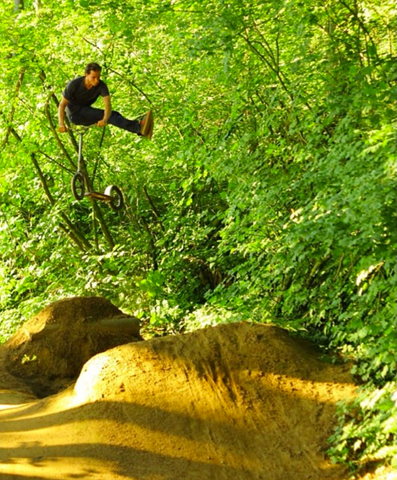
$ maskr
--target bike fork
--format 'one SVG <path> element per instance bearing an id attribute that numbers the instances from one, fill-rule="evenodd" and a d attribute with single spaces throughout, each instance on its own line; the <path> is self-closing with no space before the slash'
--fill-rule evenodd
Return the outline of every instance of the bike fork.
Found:
<path id="1" fill-rule="evenodd" d="M 81 172 L 82 168 L 82 155 L 83 141 L 83 137 L 84 133 L 79 133 L 79 137 L 78 152 L 78 171 Z"/>

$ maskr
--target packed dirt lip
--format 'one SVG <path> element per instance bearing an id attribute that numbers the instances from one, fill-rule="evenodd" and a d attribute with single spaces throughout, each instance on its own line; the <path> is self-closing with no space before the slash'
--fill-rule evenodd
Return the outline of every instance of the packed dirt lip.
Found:
<path id="1" fill-rule="evenodd" d="M 16 337 L 0 348 L 0 476 L 1 480 L 88 478 L 98 480 L 116 479 L 161 480 L 193 479 L 202 480 L 254 480 L 345 480 L 349 476 L 344 468 L 330 463 L 326 456 L 327 439 L 335 426 L 336 402 L 353 397 L 355 390 L 347 364 L 337 365 L 323 362 L 318 351 L 310 344 L 291 337 L 285 330 L 271 325 L 235 323 L 200 330 L 192 333 L 145 340 L 140 339 L 111 348 L 95 355 L 84 364 L 79 374 L 67 388 L 41 399 L 36 398 L 31 388 L 31 366 L 25 379 L 14 362 L 11 375 L 5 363 L 16 348 L 21 355 L 28 347 Z M 51 350 L 51 342 L 59 340 L 59 335 L 32 338 L 29 334 L 29 351 L 40 361 L 40 346 L 46 349 L 45 358 L 50 359 L 58 353 L 64 355 L 66 348 Z M 30 324 L 37 330 L 37 319 Z M 119 318 L 119 312 L 114 312 L 114 318 Z M 96 343 L 86 337 L 90 345 Z"/>

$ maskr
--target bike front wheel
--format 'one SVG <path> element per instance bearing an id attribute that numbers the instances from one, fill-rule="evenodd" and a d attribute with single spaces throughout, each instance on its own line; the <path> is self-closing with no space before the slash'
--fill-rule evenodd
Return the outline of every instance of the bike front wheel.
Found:
<path id="1" fill-rule="evenodd" d="M 73 177 L 71 183 L 71 187 L 73 195 L 74 196 L 76 200 L 81 200 L 84 198 L 85 192 L 85 186 L 84 177 L 82 174 L 78 172 Z"/>

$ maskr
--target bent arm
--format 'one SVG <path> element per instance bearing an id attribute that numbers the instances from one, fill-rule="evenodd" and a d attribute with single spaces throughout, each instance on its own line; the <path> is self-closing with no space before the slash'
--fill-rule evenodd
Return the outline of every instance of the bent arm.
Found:
<path id="1" fill-rule="evenodd" d="M 98 121 L 97 125 L 102 127 L 106 126 L 107 122 L 111 115 L 112 110 L 111 105 L 110 95 L 106 95 L 108 96 L 103 97 L 104 105 L 104 116 L 102 120 Z"/>
<path id="2" fill-rule="evenodd" d="M 62 97 L 62 99 L 59 105 L 58 110 L 59 130 L 60 132 L 64 132 L 66 131 L 65 120 L 65 109 L 69 102 L 65 97 Z"/>

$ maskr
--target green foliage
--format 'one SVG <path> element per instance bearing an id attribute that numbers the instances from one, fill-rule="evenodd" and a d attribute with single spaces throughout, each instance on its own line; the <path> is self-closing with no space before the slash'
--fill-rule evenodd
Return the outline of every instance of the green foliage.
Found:
<path id="1" fill-rule="evenodd" d="M 50 301 L 73 295 L 101 295 L 142 318 L 148 329 L 156 333 L 186 331 L 226 321 L 249 320 L 277 323 L 353 359 L 355 378 L 368 385 L 351 409 L 341 413 L 340 428 L 333 437 L 332 458 L 355 464 L 377 456 L 390 460 L 392 431 L 386 429 L 393 410 L 386 410 L 395 368 L 396 229 L 395 66 L 395 5 L 389 0 L 306 2 L 179 1 L 107 0 L 100 2 L 50 1 L 36 8 L 34 2 L 26 0 L 24 9 L 15 14 L 12 3 L 0 4 L 0 140 L 2 147 L 0 162 L 0 342 L 7 339 L 21 322 Z M 127 208 L 117 214 L 105 206 L 73 201 L 69 183 L 76 166 L 76 145 L 70 136 L 57 134 L 56 108 L 66 81 L 82 73 L 87 61 L 98 61 L 111 91 L 113 107 L 132 119 L 152 107 L 156 124 L 153 142 L 146 142 L 121 130 L 108 128 L 100 150 L 100 131 L 92 130 L 85 140 L 85 156 L 90 173 L 98 159 L 102 160 L 94 183 L 98 188 L 113 183 L 123 188 Z M 348 417 L 353 409 L 362 409 L 362 414 Z"/>
<path id="2" fill-rule="evenodd" d="M 381 462 L 389 458 L 393 459 L 393 466 L 397 468 L 397 446 L 395 442 L 397 430 L 397 397 L 396 382 L 390 382 L 385 384 L 383 388 L 377 389 L 362 388 L 352 405 L 342 405 L 339 412 L 339 427 L 330 439 L 333 445 L 329 452 L 332 459 L 337 462 L 342 461 L 351 465 L 353 469 L 358 465 L 373 462 Z"/>

